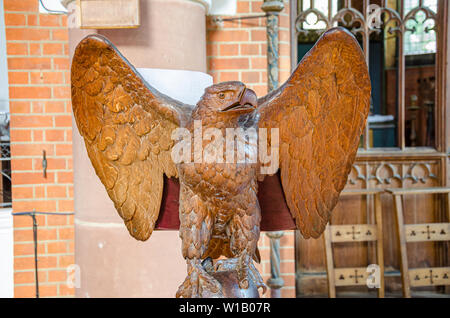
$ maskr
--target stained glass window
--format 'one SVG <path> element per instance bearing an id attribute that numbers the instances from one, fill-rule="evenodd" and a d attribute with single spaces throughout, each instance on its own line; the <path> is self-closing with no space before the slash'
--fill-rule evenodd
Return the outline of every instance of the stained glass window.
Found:
<path id="1" fill-rule="evenodd" d="M 308 30 L 319 30 L 326 29 L 326 24 L 322 21 L 317 21 L 317 16 L 312 13 L 307 16 L 306 21 L 303 25 L 303 29 Z M 322 13 L 327 17 L 329 16 L 329 0 L 315 0 L 313 3 L 316 10 Z M 331 5 L 331 16 L 333 16 L 337 13 L 338 9 L 338 0 L 332 0 Z M 302 10 L 305 11 L 313 7 L 310 0 L 302 0 Z"/>
<path id="2" fill-rule="evenodd" d="M 421 10 L 416 13 L 413 20 L 408 20 L 406 23 L 407 32 L 405 34 L 405 55 L 416 55 L 434 53 L 436 52 L 436 33 L 434 29 L 434 20 L 428 19 L 425 12 Z M 405 0 L 404 5 L 405 16 L 413 9 L 418 6 L 418 0 Z M 434 12 L 437 12 L 437 0 L 423 0 L 424 5 Z"/>

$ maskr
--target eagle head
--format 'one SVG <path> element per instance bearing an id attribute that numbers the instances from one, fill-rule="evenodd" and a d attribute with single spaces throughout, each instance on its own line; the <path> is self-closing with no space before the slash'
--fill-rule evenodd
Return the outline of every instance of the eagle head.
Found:
<path id="1" fill-rule="evenodd" d="M 197 104 L 197 108 L 200 113 L 214 113 L 214 116 L 219 118 L 234 117 L 238 117 L 241 115 L 252 112 L 257 108 L 257 97 L 255 92 L 245 86 L 242 82 L 236 81 L 229 81 L 216 84 L 206 88 L 205 92 Z"/>

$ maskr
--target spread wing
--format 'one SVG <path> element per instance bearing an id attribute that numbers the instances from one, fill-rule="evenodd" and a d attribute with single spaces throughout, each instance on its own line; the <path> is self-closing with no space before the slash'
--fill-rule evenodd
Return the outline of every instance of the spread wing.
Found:
<path id="1" fill-rule="evenodd" d="M 356 154 L 361 134 L 365 125 L 370 105 L 370 81 L 366 63 L 362 52 L 355 38 L 343 28 L 335 28 L 325 32 L 308 54 L 304 57 L 286 83 L 278 89 L 262 98 L 258 101 L 260 118 L 259 127 L 272 128 L 279 127 L 279 164 L 282 184 L 288 206 L 296 222 L 298 228 L 305 238 L 317 237 L 322 233 L 337 202 L 339 195 L 345 184 Z"/>
<path id="2" fill-rule="evenodd" d="M 170 155 L 172 146 L 171 134 L 189 114 L 191 107 L 174 100 L 160 93 L 148 84 L 106 38 L 94 34 L 82 40 L 76 49 L 73 59 L 71 71 L 73 112 L 80 133 L 84 138 L 87 152 L 97 174 L 132 236 L 139 240 L 147 240 L 152 232 L 159 213 L 163 188 L 163 174 L 177 177 L 177 172 Z"/>

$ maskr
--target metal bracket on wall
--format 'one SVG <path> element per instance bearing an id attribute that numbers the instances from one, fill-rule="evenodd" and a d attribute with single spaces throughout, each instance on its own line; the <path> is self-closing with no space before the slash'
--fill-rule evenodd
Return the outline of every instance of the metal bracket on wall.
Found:
<path id="1" fill-rule="evenodd" d="M 223 22 L 228 21 L 244 20 L 261 18 L 268 17 L 269 14 L 262 14 L 264 15 L 259 15 L 243 16 L 231 18 L 224 18 L 220 16 L 216 16 L 212 18 L 212 23 L 220 27 L 223 27 Z"/>
<path id="2" fill-rule="evenodd" d="M 74 215 L 74 212 L 58 212 L 60 213 L 52 212 L 38 212 L 33 210 L 32 212 L 22 212 L 10 213 L 14 216 L 19 216 L 26 215 L 31 216 L 31 217 L 33 221 L 33 232 L 34 252 L 35 274 L 35 282 L 36 294 L 36 298 L 39 298 L 39 292 L 38 271 L 38 267 L 37 246 L 37 233 L 38 225 L 36 217 L 36 215 L 40 214 L 41 215 Z"/>
<path id="3" fill-rule="evenodd" d="M 42 161 L 43 173 L 43 177 L 46 178 L 47 178 L 47 163 L 46 152 L 47 151 L 43 150 L 43 157 Z"/>

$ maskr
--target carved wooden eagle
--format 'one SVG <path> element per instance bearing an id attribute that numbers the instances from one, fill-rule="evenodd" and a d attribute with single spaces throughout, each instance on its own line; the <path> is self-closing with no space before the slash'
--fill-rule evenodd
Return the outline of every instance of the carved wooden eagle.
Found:
<path id="1" fill-rule="evenodd" d="M 84 137 L 87 152 L 96 172 L 131 235 L 138 240 L 148 240 L 153 230 L 160 210 L 164 175 L 180 179 L 180 236 L 182 240 L 182 253 L 187 262 L 188 276 L 177 292 L 177 297 L 200 297 L 223 296 L 221 285 L 210 272 L 224 268 L 236 270 L 240 288 L 248 288 L 250 279 L 252 284 L 266 288 L 252 260 L 260 261 L 257 246 L 261 216 L 257 195 L 257 181 L 265 178 L 261 171 L 264 164 L 260 161 L 225 161 L 207 162 L 200 160 L 173 162 L 173 150 L 176 144 L 172 134 L 179 127 L 185 132 L 195 134 L 195 130 L 213 128 L 223 132 L 231 128 L 253 129 L 260 135 L 260 128 L 278 128 L 278 140 L 269 135 L 269 148 L 277 143 L 281 181 L 287 204 L 299 230 L 305 238 L 317 237 L 323 232 L 346 181 L 356 154 L 361 134 L 369 112 L 370 96 L 370 82 L 366 62 L 358 43 L 350 33 L 340 27 L 325 32 L 308 54 L 304 57 L 288 80 L 278 89 L 259 99 L 242 82 L 223 82 L 207 88 L 196 106 L 184 104 L 164 95 L 149 85 L 107 39 L 98 35 L 91 35 L 80 42 L 74 54 L 71 71 L 73 111 L 80 134 Z M 247 143 L 244 150 L 245 158 L 254 155 L 258 144 Z M 201 147 L 212 143 L 216 149 L 224 146 L 209 139 L 201 141 Z M 213 261 L 222 256 L 229 259 Z"/>

